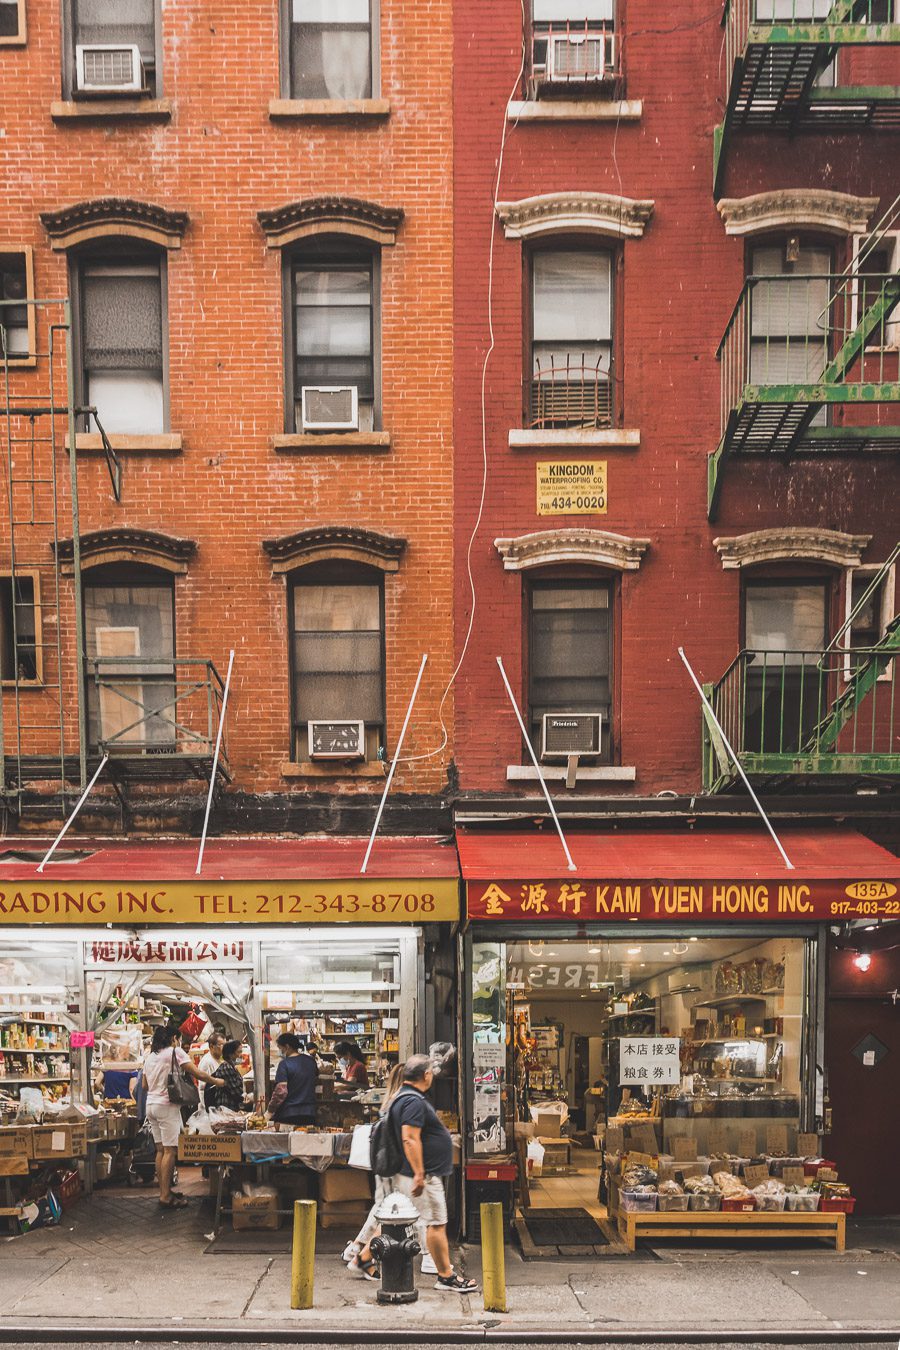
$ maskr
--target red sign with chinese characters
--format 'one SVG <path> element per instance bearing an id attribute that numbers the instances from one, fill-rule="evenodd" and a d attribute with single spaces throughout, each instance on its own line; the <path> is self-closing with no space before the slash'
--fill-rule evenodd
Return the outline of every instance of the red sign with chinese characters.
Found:
<path id="1" fill-rule="evenodd" d="M 237 939 L 213 940 L 132 940 L 113 937 L 85 943 L 85 964 L 89 966 L 117 966 L 144 965 L 172 967 L 182 965 L 209 965 L 220 969 L 223 964 L 240 965 L 250 960 L 244 941 Z"/>
<path id="2" fill-rule="evenodd" d="M 900 919 L 900 901 L 895 883 L 874 880 L 847 882 L 836 880 L 734 880 L 730 879 L 674 882 L 621 880 L 467 881 L 467 912 L 470 919 L 591 923 L 600 921 L 671 920 L 682 921 L 753 920 L 795 920 L 820 921 L 866 917 Z"/>

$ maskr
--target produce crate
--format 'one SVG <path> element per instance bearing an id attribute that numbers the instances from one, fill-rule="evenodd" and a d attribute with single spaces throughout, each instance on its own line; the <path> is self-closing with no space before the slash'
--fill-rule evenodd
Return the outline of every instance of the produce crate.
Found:
<path id="1" fill-rule="evenodd" d="M 831 1197 L 827 1198 L 823 1197 L 821 1201 L 820 1208 L 822 1212 L 852 1214 L 854 1210 L 856 1202 L 856 1197 Z"/>
<path id="2" fill-rule="evenodd" d="M 721 1203 L 721 1211 L 731 1213 L 751 1213 L 756 1211 L 756 1203 L 755 1199 L 733 1198 L 723 1197 Z"/>
<path id="3" fill-rule="evenodd" d="M 803 1166 L 805 1176 L 815 1178 L 820 1168 L 829 1169 L 836 1172 L 838 1171 L 838 1166 L 837 1162 L 827 1159 L 823 1159 L 819 1161 L 804 1161 Z"/>
<path id="4" fill-rule="evenodd" d="M 685 1195 L 666 1195 L 660 1194 L 658 1197 L 658 1207 L 660 1212 L 684 1212 L 688 1210 L 689 1204 L 689 1196 Z"/>
<path id="5" fill-rule="evenodd" d="M 793 1194 L 788 1194 L 786 1198 L 786 1209 L 792 1212 L 814 1212 L 819 1208 L 819 1204 L 821 1197 L 817 1191 L 809 1195 Z"/>
<path id="6" fill-rule="evenodd" d="M 622 1190 L 620 1194 L 620 1209 L 625 1212 L 642 1213 L 648 1213 L 656 1210 L 659 1197 L 656 1193 L 645 1194 L 626 1190 Z"/>
<path id="7" fill-rule="evenodd" d="M 700 1194 L 694 1194 L 689 1197 L 689 1210 L 693 1212 L 711 1212 L 720 1210 L 721 1199 L 718 1195 Z"/>

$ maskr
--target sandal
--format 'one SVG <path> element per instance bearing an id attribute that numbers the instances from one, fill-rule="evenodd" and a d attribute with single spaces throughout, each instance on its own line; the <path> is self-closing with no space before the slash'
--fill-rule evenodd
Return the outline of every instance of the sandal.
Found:
<path id="1" fill-rule="evenodd" d="M 362 1260 L 357 1256 L 347 1264 L 348 1273 L 353 1277 L 373 1282 L 380 1281 L 380 1271 L 377 1263 L 372 1256 L 367 1260 Z"/>
<path id="2" fill-rule="evenodd" d="M 187 1200 L 182 1196 L 180 1197 L 173 1194 L 172 1198 L 168 1201 L 159 1200 L 159 1208 L 167 1210 L 171 1210 L 187 1208 L 188 1204 Z"/>

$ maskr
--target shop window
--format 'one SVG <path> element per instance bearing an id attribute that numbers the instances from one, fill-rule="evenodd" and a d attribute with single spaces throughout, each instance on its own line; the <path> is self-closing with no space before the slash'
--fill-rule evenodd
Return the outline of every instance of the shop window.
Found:
<path id="1" fill-rule="evenodd" d="M 532 257 L 532 340 L 530 390 L 530 425 L 541 428 L 599 427 L 612 425 L 612 254 L 606 250 L 569 249 L 535 251 Z"/>
<path id="2" fill-rule="evenodd" d="M 72 278 L 74 305 L 80 354 L 81 396 L 84 404 L 95 407 L 102 427 L 108 433 L 145 434 L 167 430 L 165 323 L 165 260 L 162 254 L 151 251 L 130 254 L 86 255 L 74 261 Z M 93 430 L 92 421 L 88 416 L 83 429 Z"/>
<path id="3" fill-rule="evenodd" d="M 753 248 L 751 256 L 751 276 L 754 280 L 750 300 L 750 383 L 758 385 L 813 384 L 821 379 L 829 357 L 829 337 L 835 322 L 831 312 L 831 251 L 827 248 L 803 245 L 792 236 L 782 243 Z M 822 409 L 811 422 L 813 426 L 825 425 L 828 410 Z"/>
<path id="4" fill-rule="evenodd" d="M 293 256 L 290 262 L 291 294 L 291 377 L 289 430 L 314 432 L 372 430 L 379 424 L 376 357 L 378 265 L 372 251 L 339 244 L 313 246 Z"/>
<path id="5" fill-rule="evenodd" d="M 38 632 L 35 577 L 18 574 L 14 580 L 11 576 L 0 576 L 0 678 L 5 682 L 23 682 L 38 680 L 40 671 L 40 653 Z"/>
<path id="6" fill-rule="evenodd" d="M 27 362 L 35 356 L 35 315 L 33 302 L 34 290 L 32 253 L 29 246 L 15 249 L 0 249 L 0 342 L 0 367 L 4 361 L 4 353 L 10 364 Z"/>
<path id="7" fill-rule="evenodd" d="M 172 576 L 148 567 L 129 568 L 109 565 L 92 569 L 84 581 L 84 611 L 89 728 L 92 747 L 123 751 L 172 748 L 176 730 L 174 662 L 175 653 L 174 588 Z"/>
<path id="8" fill-rule="evenodd" d="M 347 724 L 346 735 L 351 736 L 351 725 L 364 724 L 364 758 L 374 761 L 384 749 L 385 727 L 384 603 L 382 574 L 374 569 L 354 565 L 324 564 L 305 567 L 295 577 L 290 588 L 290 615 L 292 687 L 292 757 L 297 763 L 316 756 L 316 745 L 310 746 L 310 722 Z M 359 745 L 348 739 L 346 759 L 361 758 Z M 328 759 L 341 759 L 341 747 L 336 740 Z"/>
<path id="9" fill-rule="evenodd" d="M 26 39 L 25 0 L 0 0 L 0 45 L 12 45 L 24 43 Z"/>
<path id="10" fill-rule="evenodd" d="M 540 746 L 544 714 L 554 713 L 596 713 L 601 715 L 601 759 L 610 760 L 612 741 L 610 725 L 612 666 L 611 584 L 606 582 L 568 582 L 547 581 L 531 583 L 530 594 L 528 673 L 530 732 L 533 746 Z"/>
<path id="11" fill-rule="evenodd" d="M 65 57 L 64 62 L 64 91 L 67 97 L 88 99 L 150 96 L 159 97 L 161 89 L 160 46 L 160 20 L 161 0 L 64 0 Z"/>
<path id="12" fill-rule="evenodd" d="M 372 97 L 374 81 L 373 0 L 283 0 L 287 45 L 287 97 L 306 100 L 358 100 Z"/>
<path id="13" fill-rule="evenodd" d="M 827 583 L 818 580 L 806 581 L 749 581 L 744 593 L 745 646 L 751 657 L 746 677 L 743 750 L 761 754 L 797 753 L 807 740 L 830 702 L 829 673 L 819 663 L 826 641 Z"/>

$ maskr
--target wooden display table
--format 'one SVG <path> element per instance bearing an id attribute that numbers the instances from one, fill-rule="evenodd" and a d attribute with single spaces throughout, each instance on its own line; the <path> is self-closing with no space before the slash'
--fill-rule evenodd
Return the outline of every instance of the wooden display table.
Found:
<path id="1" fill-rule="evenodd" d="M 634 1252 L 637 1240 L 644 1238 L 713 1238 L 730 1240 L 768 1238 L 822 1238 L 834 1241 L 836 1253 L 845 1251 L 846 1214 L 842 1213 L 762 1212 L 749 1213 L 703 1212 L 662 1212 L 636 1213 L 620 1211 L 618 1217 L 619 1233 L 628 1250 Z"/>

